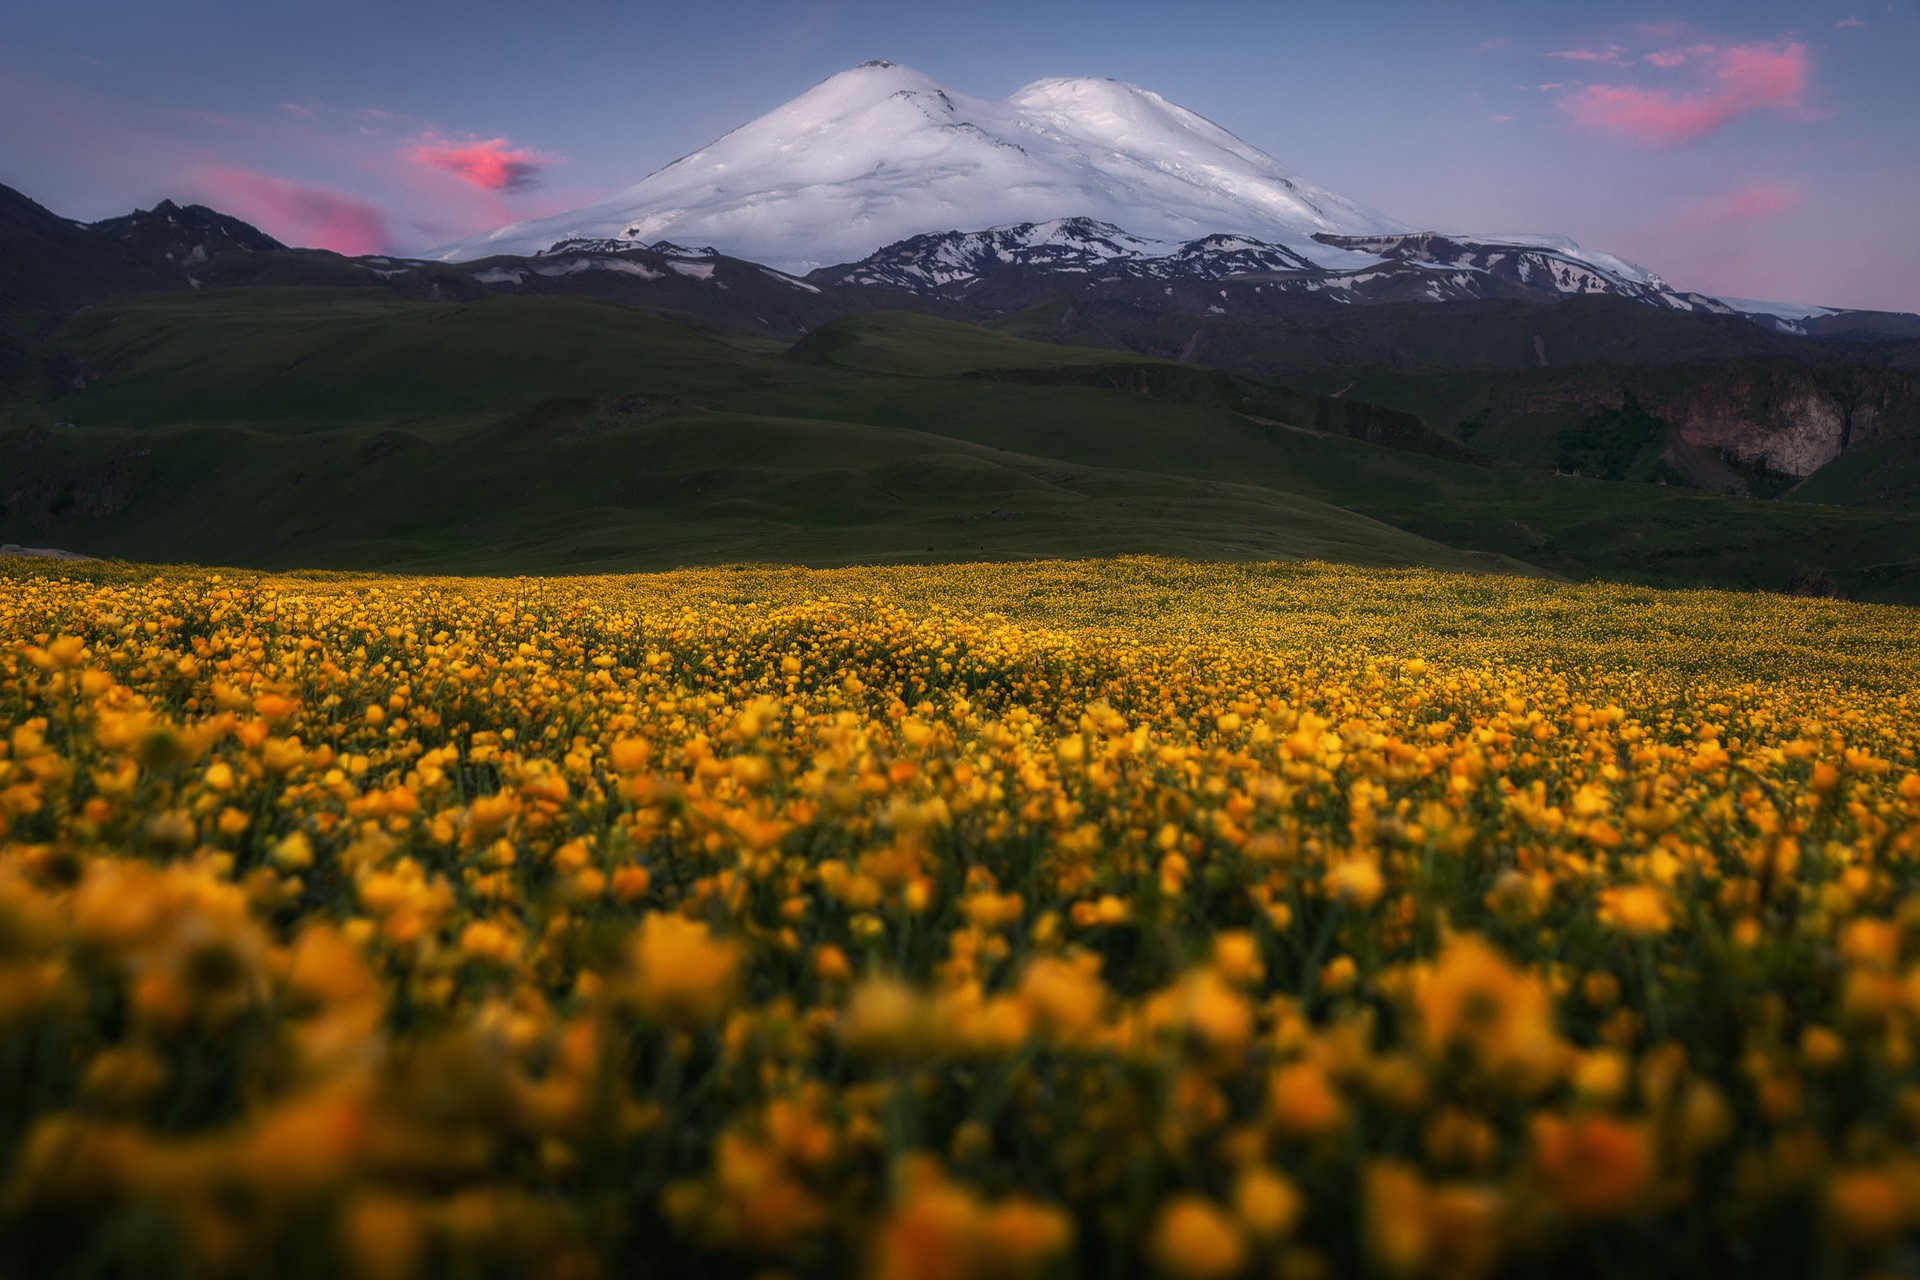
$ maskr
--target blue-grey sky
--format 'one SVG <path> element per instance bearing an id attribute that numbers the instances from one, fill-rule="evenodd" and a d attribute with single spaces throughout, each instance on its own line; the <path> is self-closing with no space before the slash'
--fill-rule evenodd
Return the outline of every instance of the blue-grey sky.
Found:
<path id="1" fill-rule="evenodd" d="M 1448 230 L 1559 232 L 1655 269 L 1677 286 L 1745 297 L 1920 311 L 1920 0 L 1529 3 L 1248 3 L 1008 0 L 903 5 L 872 0 L 711 0 L 699 5 L 558 0 L 537 6 L 491 0 L 10 0 L 0 12 L 0 178 L 67 216 L 95 219 L 168 198 L 214 203 L 294 242 L 413 252 L 520 217 L 550 214 L 611 193 L 850 65 L 876 57 L 910 64 L 965 92 L 997 99 L 1044 75 L 1109 75 L 1147 87 L 1220 123 L 1312 180 L 1412 224 Z"/>

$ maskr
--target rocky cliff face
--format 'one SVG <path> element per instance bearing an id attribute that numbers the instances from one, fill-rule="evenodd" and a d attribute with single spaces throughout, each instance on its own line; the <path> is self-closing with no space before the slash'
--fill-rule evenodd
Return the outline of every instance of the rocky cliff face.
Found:
<path id="1" fill-rule="evenodd" d="M 1861 367 L 1834 368 L 1816 367 L 1786 368 L 1762 366 L 1706 379 L 1671 396 L 1644 398 L 1650 410 L 1676 424 L 1687 442 L 1719 450 L 1743 463 L 1787 476 L 1806 477 L 1863 443 L 1906 432 L 1920 432 L 1920 379 L 1893 371 Z"/>
<path id="2" fill-rule="evenodd" d="M 1518 386 L 1497 397 L 1505 410 L 1520 415 L 1561 413 L 1570 409 L 1593 413 L 1622 409 L 1630 398 L 1651 415 L 1673 426 L 1686 446 L 1716 452 L 1737 463 L 1787 477 L 1804 478 L 1864 443 L 1910 433 L 1920 442 L 1920 377 L 1902 371 L 1869 366 L 1802 365 L 1783 361 L 1728 361 L 1661 369 L 1613 370 L 1601 379 L 1591 370 L 1569 371 L 1568 380 Z"/>

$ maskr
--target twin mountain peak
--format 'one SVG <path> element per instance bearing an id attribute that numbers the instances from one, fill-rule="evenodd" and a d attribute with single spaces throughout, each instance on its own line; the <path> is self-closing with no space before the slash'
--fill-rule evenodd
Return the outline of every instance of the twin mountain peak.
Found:
<path id="1" fill-rule="evenodd" d="M 795 275 L 951 296 L 1008 267 L 1148 279 L 1271 276 L 1271 287 L 1353 302 L 1612 293 L 1676 310 L 1762 315 L 1769 327 L 1794 329 L 1826 308 L 1733 303 L 1673 289 L 1652 272 L 1556 236 L 1442 235 L 1416 228 L 1320 187 L 1219 125 L 1146 89 L 1111 79 L 1042 79 L 998 103 L 960 93 L 911 68 L 874 60 L 839 74 L 606 200 L 450 246 L 433 255 L 447 262 L 548 253 L 557 247 L 646 248 L 663 241 L 700 244 Z"/>

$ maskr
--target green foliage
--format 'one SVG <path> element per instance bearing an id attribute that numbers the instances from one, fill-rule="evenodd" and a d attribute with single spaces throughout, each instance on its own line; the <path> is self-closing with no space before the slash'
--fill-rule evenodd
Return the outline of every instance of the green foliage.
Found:
<path id="1" fill-rule="evenodd" d="M 1646 412 L 1629 391 L 1622 406 L 1586 416 L 1578 426 L 1564 428 L 1557 433 L 1556 467 L 1574 474 L 1612 480 L 1626 480 L 1658 461 L 1657 454 L 1669 429 L 1668 424 Z"/>

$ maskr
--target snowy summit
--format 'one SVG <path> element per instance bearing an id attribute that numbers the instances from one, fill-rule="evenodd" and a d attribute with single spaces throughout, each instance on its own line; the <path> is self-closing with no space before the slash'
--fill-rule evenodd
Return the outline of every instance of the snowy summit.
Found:
<path id="1" fill-rule="evenodd" d="M 1177 243 L 1223 232 L 1254 237 L 1319 261 L 1352 256 L 1312 240 L 1315 234 L 1373 237 L 1412 229 L 1312 184 L 1227 130 L 1149 91 L 1110 79 L 1045 79 L 996 104 L 955 92 L 912 68 L 872 61 L 842 73 L 603 202 L 546 219 L 516 223 L 439 252 L 448 261 L 502 254 L 532 256 L 562 240 L 608 240 L 643 245 L 664 239 L 714 245 L 725 253 L 797 272 L 859 258 L 913 235 L 1087 217 L 1124 227 L 1139 235 Z"/>

